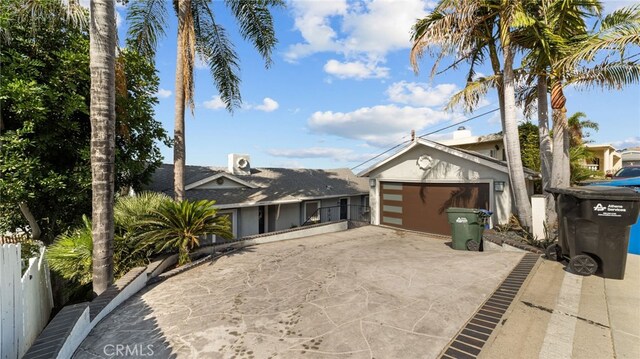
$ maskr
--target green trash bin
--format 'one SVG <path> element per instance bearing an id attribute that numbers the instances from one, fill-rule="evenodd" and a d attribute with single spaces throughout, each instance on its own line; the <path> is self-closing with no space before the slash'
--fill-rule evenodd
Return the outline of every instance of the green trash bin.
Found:
<path id="1" fill-rule="evenodd" d="M 458 208 L 452 207 L 447 210 L 448 220 L 451 226 L 452 238 L 452 249 L 478 251 L 481 249 L 481 244 L 483 231 L 490 212 L 480 209 Z"/>

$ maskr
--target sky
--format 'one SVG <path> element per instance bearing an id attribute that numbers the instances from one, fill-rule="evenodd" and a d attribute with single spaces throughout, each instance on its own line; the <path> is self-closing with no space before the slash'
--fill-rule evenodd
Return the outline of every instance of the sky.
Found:
<path id="1" fill-rule="evenodd" d="M 414 73 L 409 62 L 411 26 L 433 8 L 434 1 L 406 0 L 301 0 L 287 2 L 287 7 L 273 10 L 278 45 L 272 54 L 273 63 L 268 69 L 255 49 L 238 34 L 235 22 L 222 1 L 212 2 L 216 18 L 227 30 L 240 57 L 242 106 L 231 114 L 223 106 L 207 66 L 200 61 L 195 68 L 195 111 L 186 115 L 186 161 L 188 165 L 226 166 L 228 153 L 249 154 L 252 167 L 329 168 L 354 167 L 408 138 L 412 129 L 419 135 L 434 131 L 498 107 L 495 91 L 491 91 L 474 113 L 443 110 L 450 97 L 464 86 L 466 67 L 431 77 L 430 73 L 434 60 L 427 55 L 420 61 L 420 73 Z M 594 143 L 610 143 L 620 149 L 640 145 L 640 84 L 619 91 L 587 90 L 570 87 L 565 90 L 568 114 L 580 111 L 600 125 L 600 130 L 590 135 Z M 165 37 L 159 41 L 156 63 L 160 79 L 156 117 L 173 136 L 176 41 L 176 20 L 170 5 L 169 15 Z M 475 136 L 501 131 L 498 111 L 463 124 Z M 127 30 L 126 7 L 117 5 L 119 37 L 124 42 Z M 605 1 L 606 12 L 640 1 Z M 437 140 L 451 138 L 455 126 L 430 137 Z M 172 163 L 173 150 L 161 145 L 165 163 Z M 480 73 L 491 74 L 490 67 L 480 67 Z M 375 162 L 354 169 L 361 170 Z M 519 113 L 521 121 L 527 120 Z"/>

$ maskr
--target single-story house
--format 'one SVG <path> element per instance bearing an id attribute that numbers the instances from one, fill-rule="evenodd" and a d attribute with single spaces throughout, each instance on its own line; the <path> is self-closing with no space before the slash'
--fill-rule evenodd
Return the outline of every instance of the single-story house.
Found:
<path id="1" fill-rule="evenodd" d="M 486 209 L 494 212 L 489 225 L 507 223 L 514 210 L 508 171 L 506 162 L 475 152 L 447 146 L 425 139 L 417 138 L 398 152 L 358 174 L 369 179 L 371 211 L 371 224 L 385 225 L 437 234 L 448 235 L 450 231 L 446 210 L 450 207 L 479 208 Z M 540 177 L 537 172 L 525 168 L 528 194 L 533 194 L 533 181 Z"/>
<path id="2" fill-rule="evenodd" d="M 333 169 L 252 168 L 249 155 L 230 154 L 228 167 L 185 166 L 185 198 L 191 200 L 215 200 L 220 214 L 228 214 L 232 224 L 234 237 L 238 238 L 297 227 L 307 223 L 316 223 L 321 221 L 345 219 L 368 220 L 368 201 L 369 191 L 366 178 L 357 177 L 351 170 L 345 168 Z M 146 190 L 161 192 L 173 197 L 173 165 L 163 164 L 154 174 Z"/>

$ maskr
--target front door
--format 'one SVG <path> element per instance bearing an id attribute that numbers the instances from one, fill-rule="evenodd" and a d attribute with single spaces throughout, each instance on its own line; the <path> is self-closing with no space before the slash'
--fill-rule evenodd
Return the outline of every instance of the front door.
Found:
<path id="1" fill-rule="evenodd" d="M 341 198 L 339 202 L 340 208 L 340 220 L 344 220 L 348 219 L 348 198 Z"/>

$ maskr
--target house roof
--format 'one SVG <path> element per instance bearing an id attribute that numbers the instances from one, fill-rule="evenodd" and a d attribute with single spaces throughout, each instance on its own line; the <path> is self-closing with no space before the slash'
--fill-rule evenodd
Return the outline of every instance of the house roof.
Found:
<path id="1" fill-rule="evenodd" d="M 503 135 L 500 131 L 500 133 L 496 133 L 492 134 L 477 136 L 470 136 L 461 138 L 445 140 L 437 141 L 440 143 L 449 146 L 457 146 L 484 143 L 499 141 L 503 141 Z"/>
<path id="2" fill-rule="evenodd" d="M 356 176 L 351 170 L 345 168 L 335 169 L 300 169 L 278 168 L 251 168 L 251 175 L 234 175 L 219 167 L 193 166 L 185 166 L 185 188 L 194 187 L 186 190 L 185 195 L 186 199 L 198 200 L 203 199 L 216 200 L 218 207 L 238 207 L 271 204 L 300 202 L 304 200 L 344 196 L 349 196 L 366 194 L 369 190 L 367 179 Z M 152 182 L 144 189 L 165 193 L 173 197 L 173 165 L 164 164 L 152 175 Z M 241 188 L 202 189 L 190 185 L 199 183 L 204 184 L 214 179 L 222 175 L 238 183 L 248 185 Z"/>
<path id="3" fill-rule="evenodd" d="M 429 140 L 422 138 L 418 138 L 403 149 L 391 156 L 379 162 L 359 173 L 358 176 L 368 176 L 372 171 L 401 156 L 405 153 L 418 146 L 426 146 L 449 154 L 461 158 L 489 167 L 502 172 L 508 173 L 507 163 L 491 157 L 473 151 L 456 148 L 448 146 Z M 524 170 L 525 174 L 528 179 L 534 179 L 540 177 L 539 173 L 526 167 Z"/>

